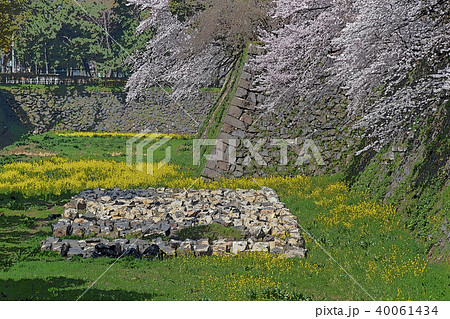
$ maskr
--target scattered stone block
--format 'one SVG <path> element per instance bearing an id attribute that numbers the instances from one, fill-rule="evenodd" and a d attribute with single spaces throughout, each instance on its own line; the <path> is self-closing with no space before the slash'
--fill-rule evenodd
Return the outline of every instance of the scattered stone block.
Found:
<path id="1" fill-rule="evenodd" d="M 82 218 L 87 220 L 90 221 L 95 221 L 97 220 L 97 216 L 91 212 L 88 212 L 80 216 L 82 217 Z"/>
<path id="2" fill-rule="evenodd" d="M 181 243 L 179 248 L 178 249 L 178 254 L 183 255 L 187 255 L 191 253 L 192 253 L 192 248 L 193 248 L 190 241 L 185 241 Z"/>
<path id="3" fill-rule="evenodd" d="M 78 217 L 78 212 L 76 208 L 66 208 L 63 213 L 62 216 L 64 218 L 72 219 L 72 220 Z"/>
<path id="4" fill-rule="evenodd" d="M 86 247 L 83 251 L 83 257 L 86 258 L 93 257 L 93 254 L 95 250 L 95 247 Z"/>
<path id="5" fill-rule="evenodd" d="M 70 225 L 66 224 L 57 224 L 53 226 L 53 235 L 56 237 L 63 237 L 68 235 L 69 233 Z"/>
<path id="6" fill-rule="evenodd" d="M 255 242 L 253 245 L 251 250 L 254 251 L 270 252 L 269 251 L 269 243 L 265 242 Z"/>
<path id="7" fill-rule="evenodd" d="M 175 256 L 175 252 L 176 250 L 169 244 L 165 242 L 163 242 L 159 244 L 158 245 L 159 248 L 164 254 L 165 255 L 170 257 Z"/>
<path id="8" fill-rule="evenodd" d="M 84 234 L 84 230 L 82 226 L 76 224 L 72 224 L 72 236 L 77 236 L 82 237 Z"/>
<path id="9" fill-rule="evenodd" d="M 230 252 L 231 248 L 231 242 L 227 241 L 223 239 L 221 239 L 213 242 L 212 249 L 214 254 L 222 255 Z"/>
<path id="10" fill-rule="evenodd" d="M 213 251 L 211 246 L 210 245 L 200 244 L 196 244 L 193 248 L 194 254 L 199 256 L 203 256 L 207 255 L 208 256 L 212 255 L 212 253 Z"/>
<path id="11" fill-rule="evenodd" d="M 237 253 L 242 252 L 246 250 L 248 245 L 247 241 L 234 241 L 232 244 L 231 252 L 234 254 L 239 254 Z"/>
<path id="12" fill-rule="evenodd" d="M 101 231 L 100 227 L 96 225 L 90 225 L 88 229 L 89 229 L 89 232 L 94 234 L 96 235 L 100 233 Z"/>
<path id="13" fill-rule="evenodd" d="M 41 243 L 41 250 L 50 250 L 52 247 L 52 243 L 50 242 L 44 241 L 42 242 Z"/>
<path id="14" fill-rule="evenodd" d="M 270 253 L 276 255 L 280 255 L 284 254 L 284 249 L 281 247 L 273 247 L 275 248 L 270 248 Z"/>

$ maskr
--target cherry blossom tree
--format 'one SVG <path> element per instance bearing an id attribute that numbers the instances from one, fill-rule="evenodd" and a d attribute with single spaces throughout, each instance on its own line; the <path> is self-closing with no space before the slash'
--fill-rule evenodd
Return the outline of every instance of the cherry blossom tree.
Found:
<path id="1" fill-rule="evenodd" d="M 332 42 L 341 50 L 333 66 L 336 71 L 335 82 L 341 82 L 352 102 L 349 107 L 349 114 L 362 118 L 354 125 L 365 129 L 366 135 L 372 142 L 371 147 L 376 150 L 393 141 L 401 135 L 416 118 L 421 117 L 433 116 L 437 106 L 450 97 L 447 86 L 450 79 L 449 65 L 450 41 L 450 2 L 441 0 L 354 0 L 353 7 L 357 15 L 355 20 L 347 25 Z"/>
<path id="2" fill-rule="evenodd" d="M 335 49 L 332 44 L 332 40 L 338 35 L 348 21 L 353 18 L 351 1 L 345 0 L 302 0 L 296 1 L 281 0 L 276 1 L 272 13 L 272 18 L 280 20 L 281 27 L 271 32 L 261 30 L 261 39 L 265 44 L 266 54 L 255 58 L 255 68 L 260 72 L 256 80 L 260 90 L 266 92 L 268 98 L 265 106 L 271 108 L 281 105 L 288 105 L 291 101 L 301 97 L 314 95 L 328 85 L 327 78 L 330 74 L 329 56 L 335 54 Z"/>
<path id="3" fill-rule="evenodd" d="M 334 46 L 341 48 L 342 52 L 337 58 L 337 62 L 334 66 L 341 82 L 348 88 L 347 92 L 355 102 L 360 102 L 376 88 L 385 84 L 387 90 L 394 90 L 407 81 L 410 73 L 417 68 L 417 64 L 426 60 L 429 65 L 437 63 L 444 53 L 449 53 L 450 35 L 448 21 L 450 13 L 450 2 L 439 0 L 420 0 L 416 1 L 402 0 L 355 0 L 353 4 L 354 10 L 357 14 L 355 21 L 348 23 L 339 35 L 333 41 Z"/>
<path id="4" fill-rule="evenodd" d="M 129 62 L 133 64 L 133 73 L 128 82 L 127 87 L 129 91 L 128 98 L 133 99 L 148 88 L 156 85 L 173 87 L 173 97 L 180 100 L 197 92 L 199 88 L 218 86 L 221 80 L 228 72 L 232 66 L 233 62 L 237 60 L 240 52 L 247 42 L 256 36 L 257 26 L 263 23 L 264 18 L 263 1 L 255 0 L 200 0 L 191 7 L 199 8 L 190 15 L 177 16 L 176 11 L 172 10 L 170 0 L 129 0 L 130 4 L 139 6 L 143 9 L 150 9 L 150 16 L 138 28 L 138 33 L 151 28 L 155 30 L 155 36 L 148 42 L 146 52 L 140 52 L 130 57 Z"/>
<path id="5" fill-rule="evenodd" d="M 334 94 L 339 90 L 346 93 L 350 102 L 348 114 L 361 119 L 354 126 L 366 129 L 366 136 L 374 141 L 371 147 L 379 149 L 394 138 L 399 130 L 419 114 L 425 114 L 433 108 L 426 108 L 438 99 L 448 97 L 450 37 L 450 2 L 443 0 L 301 0 L 297 1 L 277 0 L 272 13 L 273 18 L 282 20 L 281 27 L 272 32 L 260 32 L 268 53 L 256 58 L 255 63 L 260 73 L 256 80 L 260 89 L 266 92 L 268 97 L 265 107 L 270 108 L 291 105 L 298 97 L 310 101 L 327 93 Z"/>
<path id="6" fill-rule="evenodd" d="M 378 149 L 390 141 L 402 127 L 418 114 L 425 114 L 430 111 L 427 107 L 438 99 L 445 99 L 448 94 L 449 82 L 450 22 L 450 1 L 443 0 L 271 0 L 271 24 L 264 20 L 265 1 L 235 0 L 190 0 L 188 10 L 171 10 L 170 2 L 185 3 L 177 0 L 128 0 L 132 4 L 151 9 L 151 16 L 139 26 L 138 32 L 152 28 L 156 30 L 155 37 L 148 43 L 146 52 L 132 56 L 134 72 L 128 83 L 131 99 L 147 88 L 156 84 L 165 84 L 175 88 L 175 96 L 190 95 L 195 88 L 217 85 L 219 78 L 226 74 L 239 51 L 247 41 L 254 38 L 255 30 L 259 27 L 260 40 L 264 43 L 266 53 L 255 58 L 252 63 L 257 73 L 255 83 L 267 96 L 264 107 L 273 110 L 291 106 L 300 99 L 313 104 L 324 97 L 346 94 L 346 100 L 350 101 L 348 112 L 350 118 L 359 119 L 355 124 L 354 128 L 364 128 L 366 136 L 375 141 L 371 147 Z M 269 28 L 272 23 L 278 27 Z"/>

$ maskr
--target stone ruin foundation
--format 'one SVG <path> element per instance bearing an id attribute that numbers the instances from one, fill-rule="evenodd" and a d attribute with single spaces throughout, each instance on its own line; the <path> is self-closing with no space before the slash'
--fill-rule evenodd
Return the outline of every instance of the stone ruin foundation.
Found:
<path id="1" fill-rule="evenodd" d="M 62 218 L 53 225 L 53 237 L 49 237 L 41 243 L 41 249 L 60 252 L 63 257 L 81 256 L 86 258 L 104 256 L 115 257 L 131 255 L 137 258 L 153 259 L 187 254 L 200 255 L 234 254 L 247 251 L 261 251 L 273 254 L 283 254 L 287 257 L 306 257 L 305 242 L 301 235 L 297 218 L 291 214 L 272 189 L 266 187 L 261 190 L 225 189 L 205 190 L 152 188 L 143 190 L 98 189 L 83 191 L 66 204 Z M 221 238 L 212 241 L 207 238 L 179 240 L 177 233 L 182 229 L 211 224 L 218 224 L 228 227 L 233 227 L 240 231 L 240 238 Z M 61 239 L 67 236 L 77 236 L 81 239 Z"/>

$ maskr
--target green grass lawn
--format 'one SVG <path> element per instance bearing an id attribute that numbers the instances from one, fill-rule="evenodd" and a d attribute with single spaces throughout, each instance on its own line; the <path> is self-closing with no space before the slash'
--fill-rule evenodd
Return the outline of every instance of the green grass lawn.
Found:
<path id="1" fill-rule="evenodd" d="M 118 136 L 98 136 L 90 137 L 60 136 L 52 132 L 37 135 L 24 136 L 21 140 L 10 146 L 0 151 L 0 165 L 13 162 L 22 161 L 31 161 L 43 158 L 42 155 L 48 157 L 53 155 L 67 158 L 75 160 L 81 159 L 114 160 L 120 162 L 125 162 L 127 153 L 126 143 L 129 138 Z M 183 174 L 190 176 L 198 176 L 201 174 L 202 166 L 193 165 L 193 157 L 192 152 L 193 138 L 183 137 L 176 139 L 172 139 L 162 147 L 155 150 L 154 157 L 155 161 L 159 161 L 165 159 L 165 148 L 171 147 L 171 162 L 183 168 Z M 204 156 L 201 165 L 205 162 Z M 133 148 L 133 154 L 135 154 L 135 148 Z M 147 154 L 143 154 L 145 159 Z"/>
<path id="2" fill-rule="evenodd" d="M 291 259 L 277 258 L 264 254 L 243 254 L 236 257 L 180 257 L 164 260 L 147 261 L 125 258 L 119 261 L 83 296 L 82 300 L 371 300 L 369 296 L 338 266 L 337 261 L 375 300 L 448 300 L 450 296 L 448 288 L 450 281 L 448 263 L 431 264 L 426 261 L 427 247 L 409 234 L 396 212 L 375 204 L 363 195 L 347 190 L 340 175 L 310 178 L 307 187 L 288 183 L 270 184 L 278 193 L 291 211 L 298 217 L 309 254 L 307 259 Z M 62 207 L 55 202 L 30 200 L 24 210 L 0 209 L 0 300 L 75 300 L 115 261 L 107 258 L 66 260 L 55 253 L 40 251 L 40 241 L 51 234 L 51 222 L 45 218 L 51 213 L 61 213 Z M 50 133 L 29 137 L 1 152 L 3 163 L 21 160 L 32 161 L 50 153 L 73 159 L 86 158 L 125 161 L 125 138 L 91 137 L 63 137 Z M 171 140 L 174 161 L 188 176 L 199 176 L 201 168 L 192 166 L 191 139 Z M 358 209 L 374 213 L 374 217 L 359 216 Z M 163 159 L 164 148 L 156 156 Z"/>

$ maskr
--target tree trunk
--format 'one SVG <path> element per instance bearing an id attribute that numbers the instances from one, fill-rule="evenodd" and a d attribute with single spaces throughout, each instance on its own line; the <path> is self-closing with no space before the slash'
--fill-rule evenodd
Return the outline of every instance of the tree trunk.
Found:
<path id="1" fill-rule="evenodd" d="M 88 61 L 84 58 L 82 60 L 85 70 L 86 76 L 91 77 L 92 77 L 90 70 L 90 69 Z"/>
<path id="2" fill-rule="evenodd" d="M 48 58 L 47 45 L 45 42 L 45 62 L 46 74 L 49 74 L 49 65 Z"/>
<path id="3" fill-rule="evenodd" d="M 104 18 L 104 25 L 105 29 L 107 32 L 106 36 L 106 40 L 107 48 L 108 52 L 111 52 L 111 45 L 109 35 L 110 34 L 109 25 L 108 21 L 110 21 L 110 17 L 109 12 L 105 12 L 103 16 Z M 113 70 L 109 69 L 106 74 L 107 79 L 108 78 L 111 78 L 112 72 L 112 71 Z M 108 17 L 105 16 L 108 15 Z"/>
<path id="4" fill-rule="evenodd" d="M 15 38 L 13 33 L 12 38 L 12 48 L 11 46 L 12 52 L 12 65 L 11 70 L 12 72 L 10 73 L 15 73 Z"/>
<path id="5" fill-rule="evenodd" d="M 5 73 L 5 69 L 4 62 L 5 59 L 4 58 L 5 54 L 4 56 L 4 52 L 5 51 L 1 50 L 1 73 Z"/>

